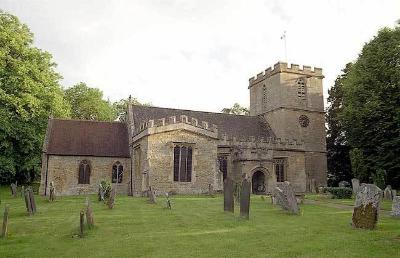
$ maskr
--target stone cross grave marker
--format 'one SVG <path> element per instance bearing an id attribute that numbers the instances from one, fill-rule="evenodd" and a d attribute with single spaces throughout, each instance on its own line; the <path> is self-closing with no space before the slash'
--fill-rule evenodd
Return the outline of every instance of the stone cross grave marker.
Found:
<path id="1" fill-rule="evenodd" d="M 294 191 L 291 185 L 288 181 L 278 183 L 274 190 L 272 195 L 278 205 L 280 205 L 282 209 L 286 210 L 293 214 L 299 214 L 299 209 Z"/>
<path id="2" fill-rule="evenodd" d="M 224 211 L 233 212 L 234 212 L 234 184 L 233 180 L 229 177 L 227 177 L 224 181 L 224 190 L 223 188 L 224 194 Z"/>
<path id="3" fill-rule="evenodd" d="M 387 186 L 384 191 L 384 199 L 391 201 L 392 201 L 393 197 L 392 194 L 392 190 L 391 185 L 387 185 Z"/>
<path id="4" fill-rule="evenodd" d="M 374 229 L 378 221 L 378 218 L 382 193 L 382 190 L 374 184 L 364 184 L 364 183 L 360 185 L 359 190 L 356 195 L 356 198 L 352 218 L 352 224 L 354 228 Z"/>
<path id="5" fill-rule="evenodd" d="M 351 180 L 352 184 L 353 193 L 356 194 L 358 192 L 360 185 L 360 183 L 358 179 L 356 178 L 354 178 Z"/>
<path id="6" fill-rule="evenodd" d="M 17 196 L 17 184 L 15 183 L 11 183 L 10 187 L 11 189 L 11 193 L 14 198 Z"/>
<path id="7" fill-rule="evenodd" d="M 112 188 L 109 198 L 107 202 L 107 204 L 108 208 L 113 209 L 113 208 L 115 204 L 116 191 L 115 188 Z"/>
<path id="8" fill-rule="evenodd" d="M 155 193 L 151 186 L 149 186 L 148 195 L 149 198 L 148 201 L 150 204 L 155 204 L 156 202 L 156 198 Z"/>
<path id="9" fill-rule="evenodd" d="M 391 216 L 395 217 L 399 217 L 400 219 L 400 196 L 394 196 L 392 204 L 392 207 Z"/>
<path id="10" fill-rule="evenodd" d="M 1 233 L 2 238 L 7 238 L 8 230 L 8 223 L 9 211 L 9 207 L 7 204 L 5 207 L 3 219 L 2 234 Z"/>
<path id="11" fill-rule="evenodd" d="M 251 183 L 248 179 L 244 179 L 242 183 L 240 198 L 240 216 L 244 218 L 249 219 L 250 200 Z"/>

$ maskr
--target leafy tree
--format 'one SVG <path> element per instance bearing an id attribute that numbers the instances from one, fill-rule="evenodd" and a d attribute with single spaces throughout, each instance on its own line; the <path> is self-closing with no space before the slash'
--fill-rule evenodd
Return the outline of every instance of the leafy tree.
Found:
<path id="1" fill-rule="evenodd" d="M 352 178 L 351 164 L 349 150 L 350 152 L 350 147 L 347 142 L 345 132 L 342 124 L 339 118 L 339 115 L 343 108 L 343 81 L 347 76 L 352 63 L 348 63 L 343 71 L 343 73 L 337 77 L 333 86 L 328 92 L 329 96 L 327 100 L 329 106 L 326 113 L 327 133 L 327 139 L 326 137 L 327 146 L 328 179 L 328 184 L 331 186 L 337 186 L 338 183 L 343 180 L 349 182 Z"/>
<path id="2" fill-rule="evenodd" d="M 0 139 L 0 183 L 5 183 L 13 180 L 26 181 L 33 179 L 40 171 L 41 151 L 48 118 L 51 115 L 55 117 L 68 117 L 70 112 L 69 105 L 64 101 L 63 92 L 59 84 L 60 76 L 54 69 L 56 65 L 52 60 L 52 55 L 33 46 L 33 36 L 28 27 L 20 22 L 17 17 L 0 10 Z"/>
<path id="3" fill-rule="evenodd" d="M 114 121 L 117 117 L 117 112 L 113 105 L 108 100 L 104 100 L 102 91 L 96 88 L 88 87 L 85 83 L 81 82 L 72 87 L 65 90 L 65 98 L 71 106 L 71 114 L 72 118 L 79 119 L 91 120 L 106 121 Z"/>
<path id="4" fill-rule="evenodd" d="M 116 110 L 118 118 L 118 120 L 122 122 L 126 120 L 126 116 L 129 100 L 134 105 L 139 105 L 150 106 L 153 104 L 149 103 L 142 103 L 137 100 L 137 98 L 132 98 L 130 95 L 130 97 L 126 99 L 122 99 L 113 103 L 114 109 Z"/>
<path id="5" fill-rule="evenodd" d="M 358 160 L 358 164 L 362 164 L 363 169 L 356 171 L 360 178 L 369 181 L 380 181 L 383 176 L 386 184 L 390 184 L 396 188 L 400 188 L 400 63 L 400 27 L 381 29 L 373 39 L 364 46 L 361 53 L 356 61 L 351 67 L 346 77 L 343 81 L 343 109 L 340 116 L 349 145 L 358 151 L 352 151 L 352 160 Z"/>
<path id="6" fill-rule="evenodd" d="M 222 113 L 232 114 L 239 115 L 249 115 L 249 109 L 244 107 L 240 106 L 240 104 L 236 103 L 230 108 L 226 108 L 222 109 Z"/>

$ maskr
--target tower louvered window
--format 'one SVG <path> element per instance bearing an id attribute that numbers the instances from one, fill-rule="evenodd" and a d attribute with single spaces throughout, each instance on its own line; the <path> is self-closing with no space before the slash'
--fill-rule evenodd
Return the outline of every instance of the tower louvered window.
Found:
<path id="1" fill-rule="evenodd" d="M 82 160 L 79 166 L 78 184 L 90 184 L 90 176 L 91 168 L 89 162 L 86 160 Z"/>
<path id="2" fill-rule="evenodd" d="M 191 146 L 181 145 L 175 145 L 174 148 L 174 181 L 179 182 L 191 182 L 192 170 L 192 148 Z"/>
<path id="3" fill-rule="evenodd" d="M 267 89 L 265 83 L 263 86 L 263 104 L 264 108 L 266 107 L 268 99 L 267 98 Z"/>
<path id="4" fill-rule="evenodd" d="M 304 78 L 300 78 L 296 80 L 297 90 L 297 94 L 300 99 L 305 100 L 306 98 L 306 80 Z"/>

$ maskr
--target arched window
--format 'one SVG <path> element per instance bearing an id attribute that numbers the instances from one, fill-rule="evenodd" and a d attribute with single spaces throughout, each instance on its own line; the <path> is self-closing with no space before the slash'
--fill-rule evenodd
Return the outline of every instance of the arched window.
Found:
<path id="1" fill-rule="evenodd" d="M 89 161 L 85 160 L 82 160 L 79 166 L 78 184 L 90 184 L 90 177 L 91 169 Z"/>
<path id="2" fill-rule="evenodd" d="M 123 175 L 123 165 L 118 161 L 113 165 L 112 170 L 112 183 L 122 183 Z"/>
<path id="3" fill-rule="evenodd" d="M 219 158 L 218 156 L 219 166 L 219 170 L 222 172 L 223 176 L 223 180 L 225 180 L 227 176 L 227 157 L 225 156 L 220 156 Z"/>
<path id="4" fill-rule="evenodd" d="M 191 182 L 192 170 L 192 147 L 183 145 L 175 145 L 174 150 L 174 181 L 179 182 Z"/>
<path id="5" fill-rule="evenodd" d="M 284 162 L 284 160 L 282 159 L 276 159 L 274 160 L 275 166 L 275 170 L 277 182 L 284 182 L 285 180 Z"/>

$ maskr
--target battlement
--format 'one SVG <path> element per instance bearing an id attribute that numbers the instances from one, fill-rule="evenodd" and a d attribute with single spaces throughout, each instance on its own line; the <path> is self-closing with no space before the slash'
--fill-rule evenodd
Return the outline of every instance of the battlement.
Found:
<path id="1" fill-rule="evenodd" d="M 302 150 L 304 148 L 304 144 L 303 140 L 293 138 L 289 139 L 285 138 L 286 139 L 270 137 L 263 138 L 263 137 L 259 138 L 253 137 L 243 138 L 239 138 L 233 137 L 229 138 L 225 133 L 220 141 L 220 145 L 231 146 L 238 146 L 248 148 L 260 148 L 277 149 L 281 148 Z"/>
<path id="2" fill-rule="evenodd" d="M 149 120 L 145 122 L 141 123 L 139 127 L 135 129 L 135 131 L 132 135 L 136 135 L 147 129 L 151 128 L 160 127 L 176 124 L 182 123 L 191 125 L 198 128 L 209 131 L 209 132 L 218 133 L 218 129 L 217 125 L 204 121 L 199 121 L 198 119 L 184 115 L 179 115 L 181 116 L 172 116 L 164 118 L 162 118 L 154 120 Z"/>
<path id="3" fill-rule="evenodd" d="M 296 64 L 291 64 L 290 66 L 285 62 L 277 62 L 273 67 L 269 67 L 265 70 L 259 73 L 254 77 L 249 78 L 249 87 L 259 82 L 264 80 L 269 77 L 275 74 L 283 72 L 289 73 L 293 73 L 303 75 L 323 78 L 322 69 L 320 68 L 314 67 L 312 70 L 312 67 L 303 65 L 301 69 L 300 66 Z"/>

